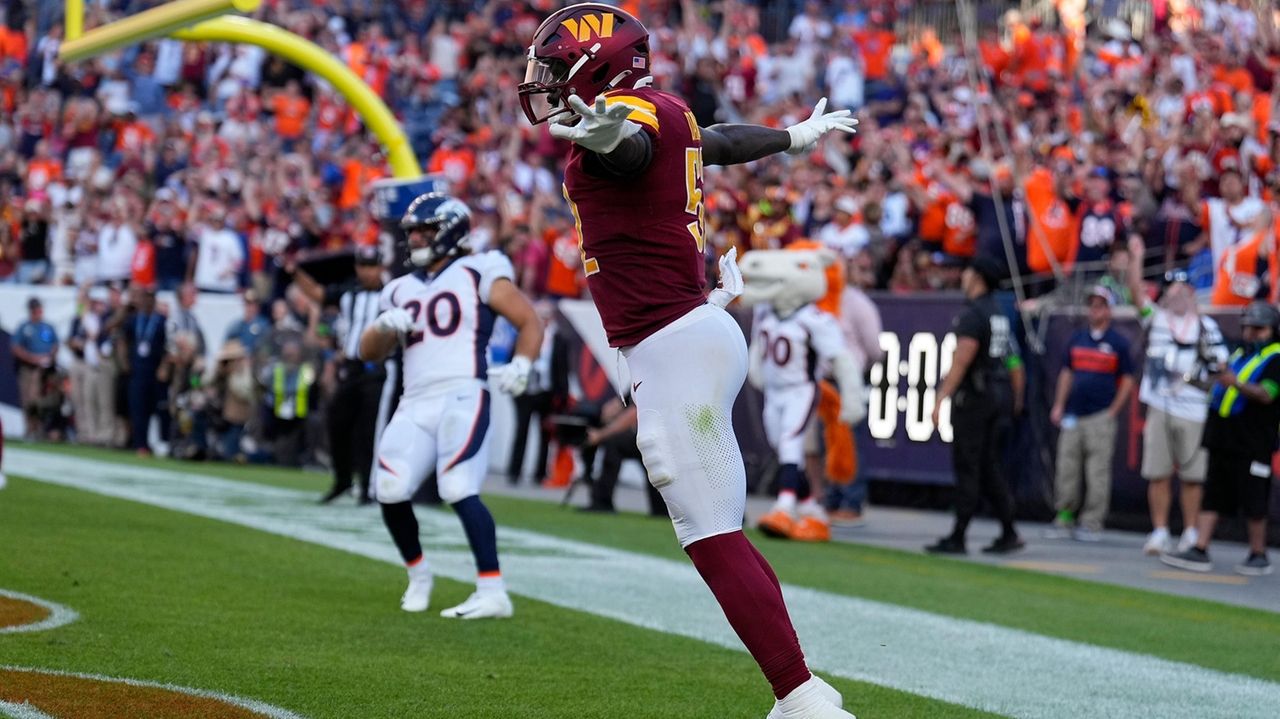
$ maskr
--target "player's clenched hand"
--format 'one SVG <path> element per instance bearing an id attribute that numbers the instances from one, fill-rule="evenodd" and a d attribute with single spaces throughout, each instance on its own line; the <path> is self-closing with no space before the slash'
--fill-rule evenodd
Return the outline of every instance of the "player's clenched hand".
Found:
<path id="1" fill-rule="evenodd" d="M 811 116 L 803 122 L 786 128 L 792 142 L 787 152 L 791 154 L 798 154 L 806 151 L 812 147 L 823 134 L 835 130 L 851 134 L 855 133 L 858 120 L 850 116 L 850 110 L 826 112 L 827 98 L 823 97 L 815 106 Z"/>
<path id="2" fill-rule="evenodd" d="M 516 354 L 509 363 L 488 369 L 488 379 L 492 386 L 505 393 L 515 396 L 524 394 L 528 386 L 529 377 L 531 372 L 531 361 L 523 356 Z"/>
<path id="3" fill-rule="evenodd" d="M 592 108 L 576 95 L 569 95 L 567 99 L 568 105 L 580 119 L 576 124 L 570 125 L 556 123 L 551 125 L 549 130 L 553 136 L 570 141 L 596 153 L 605 154 L 613 151 L 627 137 L 641 129 L 639 125 L 626 119 L 634 109 L 623 103 L 615 103 L 612 107 L 608 106 L 604 97 L 597 97 Z"/>
<path id="4" fill-rule="evenodd" d="M 391 308 L 381 313 L 374 321 L 374 326 L 382 330 L 400 335 L 408 332 L 412 329 L 414 322 L 412 315 L 402 308 Z"/>
<path id="5" fill-rule="evenodd" d="M 743 293 L 744 285 L 744 280 L 737 262 L 737 248 L 733 247 L 719 259 L 720 282 L 718 287 L 709 294 L 708 298 L 709 302 L 723 308 Z"/>

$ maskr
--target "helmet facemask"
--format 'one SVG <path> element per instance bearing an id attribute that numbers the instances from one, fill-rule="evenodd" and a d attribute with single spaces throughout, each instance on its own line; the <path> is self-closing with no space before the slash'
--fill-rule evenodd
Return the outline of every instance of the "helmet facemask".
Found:
<path id="1" fill-rule="evenodd" d="M 571 111 L 564 101 L 571 68 L 564 61 L 557 58 L 537 58 L 530 47 L 525 81 L 518 86 L 518 90 L 521 106 L 530 123 L 535 125 Z"/>

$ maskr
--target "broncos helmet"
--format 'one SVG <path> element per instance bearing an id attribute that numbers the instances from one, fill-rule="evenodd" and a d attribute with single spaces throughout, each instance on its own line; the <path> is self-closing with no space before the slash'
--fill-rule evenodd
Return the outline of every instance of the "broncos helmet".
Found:
<path id="1" fill-rule="evenodd" d="M 407 247 L 408 263 L 414 267 L 426 267 L 441 259 L 465 253 L 469 250 L 470 210 L 462 201 L 441 193 L 427 193 L 415 198 L 405 211 L 400 223 Z M 422 233 L 426 237 L 414 237 L 415 233 Z"/>

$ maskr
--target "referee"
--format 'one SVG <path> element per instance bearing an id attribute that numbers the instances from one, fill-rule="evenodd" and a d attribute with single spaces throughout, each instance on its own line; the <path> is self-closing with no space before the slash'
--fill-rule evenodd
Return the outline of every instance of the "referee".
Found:
<path id="1" fill-rule="evenodd" d="M 360 485 L 359 504 L 370 504 L 369 485 L 376 435 L 385 420 L 395 382 L 395 363 L 365 362 L 359 359 L 359 342 L 362 332 L 378 317 L 380 292 L 383 286 L 383 267 L 378 247 L 362 246 L 355 251 L 355 281 L 324 287 L 302 269 L 293 269 L 294 281 L 310 299 L 325 306 L 337 306 L 340 311 L 337 333 L 336 373 L 338 384 L 329 404 L 327 421 L 334 478 L 334 486 L 320 499 L 321 503 L 328 503 L 351 489 L 354 473 L 358 474 Z"/>

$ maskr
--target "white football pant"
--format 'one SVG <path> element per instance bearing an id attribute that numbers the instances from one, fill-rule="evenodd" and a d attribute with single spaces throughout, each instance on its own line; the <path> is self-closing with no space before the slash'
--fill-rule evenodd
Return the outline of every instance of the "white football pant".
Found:
<path id="1" fill-rule="evenodd" d="M 650 480 L 664 498 L 682 548 L 703 538 L 741 530 L 745 506 L 746 477 L 743 461 L 732 426 L 733 404 L 746 378 L 748 354 L 743 331 L 727 311 L 709 304 L 696 308 L 634 346 L 622 350 L 631 371 L 633 398 L 638 410 L 637 442 Z"/>
<path id="2" fill-rule="evenodd" d="M 374 492 L 379 503 L 391 504 L 409 501 L 430 474 L 436 471 L 439 493 L 445 503 L 452 504 L 478 493 L 486 475 L 488 461 L 489 393 L 479 381 L 467 380 L 428 394 L 404 398 L 384 430 L 379 442 L 374 481 Z"/>

